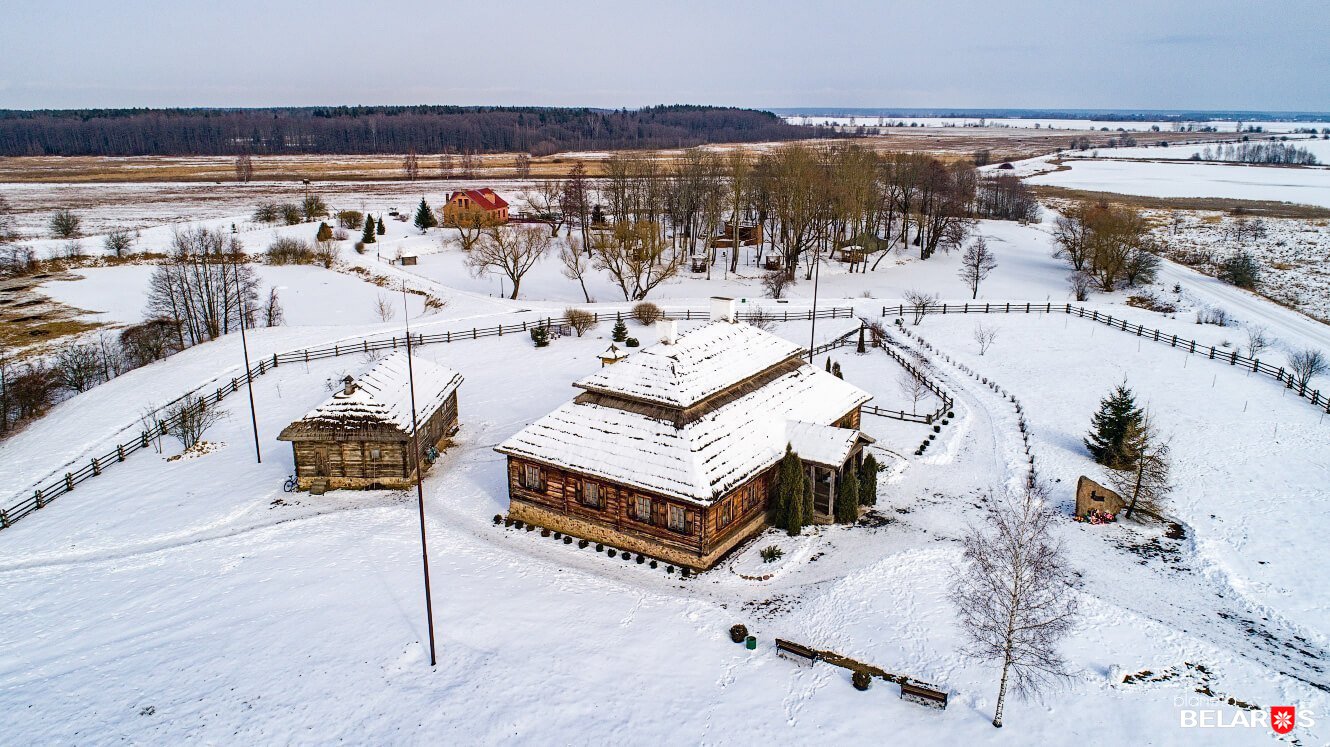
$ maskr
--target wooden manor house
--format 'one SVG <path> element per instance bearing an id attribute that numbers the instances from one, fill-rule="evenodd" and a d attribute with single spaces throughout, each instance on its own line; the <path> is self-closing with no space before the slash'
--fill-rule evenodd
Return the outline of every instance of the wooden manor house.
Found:
<path id="1" fill-rule="evenodd" d="M 712 300 L 711 321 L 680 335 L 676 322 L 657 322 L 661 340 L 573 384 L 582 393 L 495 447 L 508 457 L 510 517 L 702 571 L 715 565 L 726 553 L 765 527 L 779 462 L 790 445 L 798 453 L 814 484 L 816 512 L 828 519 L 834 513 L 835 483 L 845 469 L 859 467 L 863 446 L 874 441 L 860 431 L 860 408 L 872 395 L 808 363 L 805 348 L 737 320 L 733 299 Z"/>
<path id="2" fill-rule="evenodd" d="M 509 204 L 489 187 L 476 190 L 465 190 L 453 192 L 441 209 L 443 226 L 455 227 L 470 219 L 479 218 L 482 225 L 499 225 L 507 223 L 509 219 Z"/>
<path id="3" fill-rule="evenodd" d="M 318 494 L 331 489 L 402 489 L 415 484 L 417 460 L 412 453 L 413 430 L 412 405 L 406 352 L 398 351 L 382 359 L 358 379 L 346 378 L 342 389 L 281 432 L 279 440 L 292 442 L 298 488 Z M 464 378 L 455 371 L 411 355 L 410 364 L 414 374 L 418 456 L 422 471 L 428 468 L 446 439 L 458 430 L 457 391 Z"/>

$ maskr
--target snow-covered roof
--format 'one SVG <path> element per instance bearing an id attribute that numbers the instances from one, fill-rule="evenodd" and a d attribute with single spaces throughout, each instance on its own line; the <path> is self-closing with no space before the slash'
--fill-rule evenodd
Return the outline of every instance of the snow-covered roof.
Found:
<path id="1" fill-rule="evenodd" d="M 711 322 L 679 335 L 674 343 L 648 346 L 621 362 L 580 380 L 574 385 L 589 391 L 602 392 L 673 407 L 687 407 L 803 352 L 800 346 L 747 324 L 719 320 Z"/>
<path id="2" fill-rule="evenodd" d="M 795 420 L 791 420 L 786 422 L 786 441 L 802 461 L 835 468 L 845 463 L 854 447 L 861 438 L 870 440 L 858 430 L 843 428 L 817 423 Z"/>
<path id="3" fill-rule="evenodd" d="M 568 402 L 496 447 L 499 452 L 537 461 L 663 495 L 707 504 L 777 463 L 786 450 L 788 420 L 830 424 L 872 397 L 868 393 L 807 363 L 780 375 L 761 386 L 682 425 L 647 414 L 651 408 L 622 408 L 585 400 Z M 644 350 L 606 370 L 624 368 L 646 355 Z M 726 322 L 725 328 L 747 327 Z M 846 429 L 848 439 L 859 432 Z"/>
<path id="4" fill-rule="evenodd" d="M 351 392 L 339 390 L 293 425 L 312 430 L 353 430 L 380 425 L 392 427 L 408 436 L 412 434 L 411 392 L 406 353 L 399 350 L 384 358 L 357 379 Z M 415 386 L 415 403 L 418 423 L 427 420 L 462 383 L 463 377 L 457 371 L 411 355 Z"/>

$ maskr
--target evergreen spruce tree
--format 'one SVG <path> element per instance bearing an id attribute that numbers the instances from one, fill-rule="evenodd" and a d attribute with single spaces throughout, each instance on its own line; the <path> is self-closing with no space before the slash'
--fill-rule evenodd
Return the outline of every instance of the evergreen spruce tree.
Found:
<path id="1" fill-rule="evenodd" d="M 838 482 L 836 499 L 834 509 L 835 518 L 838 523 L 853 523 L 858 520 L 859 493 L 860 487 L 856 468 L 844 469 Z"/>
<path id="2" fill-rule="evenodd" d="M 366 215 L 361 242 L 367 244 L 376 243 L 375 228 L 375 218 L 371 215 Z"/>
<path id="3" fill-rule="evenodd" d="M 332 240 L 333 236 L 333 232 L 330 226 L 325 222 L 321 222 L 317 231 L 316 237 L 316 241 L 323 242 Z"/>
<path id="4" fill-rule="evenodd" d="M 804 513 L 806 476 L 801 463 L 791 447 L 787 444 L 787 451 L 778 466 L 776 492 L 772 509 L 774 524 L 786 530 L 790 536 L 797 536 L 809 517 Z"/>
<path id="5" fill-rule="evenodd" d="M 385 235 L 386 231 L 385 223 L 383 218 L 380 218 L 377 223 L 376 231 L 377 235 L 381 236 Z"/>
<path id="6" fill-rule="evenodd" d="M 1133 445 L 1132 434 L 1140 432 L 1144 413 L 1135 405 L 1134 394 L 1122 383 L 1108 396 L 1101 400 L 1099 411 L 1092 417 L 1092 430 L 1084 442 L 1096 462 L 1113 469 L 1129 469 L 1135 466 L 1136 455 L 1140 450 Z"/>
<path id="7" fill-rule="evenodd" d="M 839 362 L 833 364 L 832 369 L 832 374 L 838 378 L 842 379 L 844 378 L 842 372 Z"/>
<path id="8" fill-rule="evenodd" d="M 621 317 L 617 319 L 612 331 L 612 340 L 616 342 L 623 342 L 627 339 L 628 333 L 626 325 Z"/>
<path id="9" fill-rule="evenodd" d="M 800 466 L 800 471 L 802 479 L 802 515 L 804 524 L 811 524 L 816 512 L 814 486 L 807 471 L 803 469 L 802 463 Z"/>
<path id="10" fill-rule="evenodd" d="M 825 366 L 825 370 L 828 374 L 832 372 L 832 363 L 829 355 L 826 361 Z"/>
<path id="11" fill-rule="evenodd" d="M 870 452 L 865 458 L 860 466 L 859 504 L 863 506 L 876 506 L 877 494 L 877 475 L 879 468 L 878 462 Z"/>
<path id="12" fill-rule="evenodd" d="M 436 218 L 423 196 L 414 217 L 414 225 L 423 232 L 438 225 Z"/>

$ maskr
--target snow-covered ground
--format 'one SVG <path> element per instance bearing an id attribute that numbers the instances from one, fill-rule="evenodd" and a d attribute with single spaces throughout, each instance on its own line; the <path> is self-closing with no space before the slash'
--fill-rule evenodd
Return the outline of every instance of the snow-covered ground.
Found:
<path id="1" fill-rule="evenodd" d="M 1140 159 L 1175 160 L 1186 160 L 1204 153 L 1208 148 L 1213 155 L 1220 145 L 1210 143 L 1199 143 L 1195 144 L 1172 144 L 1168 147 L 1157 147 L 1140 146 L 1121 148 L 1099 148 L 1087 151 L 1070 151 L 1062 153 L 1064 157 L 1073 158 Z M 1297 135 L 1281 142 L 1311 152 L 1321 164 L 1330 163 L 1330 139 Z M 1268 138 L 1258 136 L 1253 138 L 1251 142 L 1257 143 L 1266 142 Z"/>
<path id="2" fill-rule="evenodd" d="M 1215 709 L 1229 722 L 1246 712 L 1224 700 L 1300 707 L 1299 744 L 1326 743 L 1330 713 L 1330 588 L 1314 557 L 1330 529 L 1330 421 L 1270 380 L 1067 315 L 931 316 L 912 332 L 1022 399 L 1040 472 L 1065 516 L 1077 476 L 1100 474 L 1079 443 L 1099 398 L 1125 378 L 1173 440 L 1178 475 L 1172 507 L 1182 538 L 1154 526 L 1057 524 L 1082 580 L 1083 623 L 1063 648 L 1075 670 L 1066 685 L 1037 701 L 1011 701 L 1004 730 L 991 728 L 997 669 L 965 655 L 946 593 L 962 530 L 980 518 L 980 495 L 1023 480 L 1024 455 L 1012 405 L 931 350 L 931 373 L 956 398 L 955 415 L 925 457 L 912 456 L 928 427 L 863 416 L 884 471 L 876 514 L 861 527 L 820 527 L 795 540 L 771 532 L 705 575 L 689 580 L 490 522 L 507 508 L 503 460 L 491 447 L 576 394 L 570 383 L 597 369 L 610 324 L 536 351 L 522 334 L 423 347 L 420 355 L 462 372 L 461 433 L 425 482 L 440 662 L 428 667 L 414 498 L 411 492 L 282 493 L 292 454 L 276 433 L 327 396 L 329 383 L 372 364 L 360 354 L 279 367 L 255 381 L 262 464 L 256 464 L 244 394 L 222 401 L 227 417 L 204 437 L 216 448 L 180 458 L 174 442 L 134 455 L 0 534 L 0 704 L 10 742 L 56 742 L 654 743 L 868 742 L 1024 744 L 1248 744 L 1270 737 L 1269 728 L 1183 729 L 1182 708 Z M 0 501 L 135 432 L 144 407 L 237 375 L 240 341 L 231 335 L 135 371 L 72 398 L 0 446 Z M 517 302 L 500 299 L 496 280 L 467 275 L 456 245 L 392 220 L 387 237 L 364 256 L 342 247 L 342 262 L 427 291 L 447 304 L 412 320 L 413 330 L 467 329 L 554 313 L 583 296 L 550 259 L 532 271 Z M 1154 291 L 1181 306 L 1172 316 L 1126 307 L 1124 293 L 1094 296 L 1095 308 L 1210 345 L 1246 343 L 1243 328 L 1195 324 L 1195 308 L 1222 304 L 1240 324 L 1261 324 L 1286 345 L 1330 348 L 1330 327 L 1185 268 L 1167 263 Z M 248 342 L 255 357 L 402 329 L 371 314 L 380 287 L 314 267 L 261 267 L 265 283 L 281 286 L 290 324 L 256 331 Z M 875 272 L 850 274 L 836 263 L 822 267 L 818 305 L 850 306 L 871 319 L 913 287 L 961 301 L 966 294 L 955 253 L 923 261 L 893 254 Z M 1049 226 L 986 222 L 980 226 L 1000 264 L 980 288 L 980 301 L 1067 302 L 1066 268 L 1050 256 Z M 839 667 L 800 668 L 776 656 L 770 642 L 778 635 L 941 684 L 953 697 L 942 713 L 905 702 L 885 682 L 859 693 Z M 44 291 L 121 323 L 138 319 L 145 267 L 81 270 L 82 280 L 47 284 Z M 889 356 L 834 350 L 847 380 L 871 392 L 880 408 L 910 409 Z M 709 295 L 759 296 L 754 277 L 727 278 L 717 266 L 710 281 L 692 275 L 660 287 L 652 300 L 697 308 Z M 237 225 L 249 250 L 260 252 L 273 235 L 312 235 L 312 226 L 273 229 Z M 981 357 L 971 336 L 977 321 L 999 329 L 996 345 Z M 752 652 L 727 640 L 734 623 L 745 623 L 760 641 Z M 819 320 L 818 342 L 855 328 L 856 319 Z M 808 322 L 790 322 L 773 331 L 807 345 Z M 1112 685 L 1107 674 L 1116 666 L 1154 681 Z M 422 254 L 414 269 L 380 262 L 400 250 Z M 807 309 L 812 284 L 800 281 L 787 308 Z M 618 300 L 602 276 L 591 289 L 601 302 Z M 773 543 L 787 553 L 776 565 L 755 556 Z M 232 207 L 206 219 L 225 226 L 244 212 Z M 169 238 L 170 221 L 144 227 Z"/>
<path id="3" fill-rule="evenodd" d="M 1276 167 L 1184 162 L 1170 163 L 1143 161 L 1075 160 L 1063 164 L 1069 168 L 1030 177 L 1029 183 L 1075 189 L 1157 197 L 1206 197 L 1287 202 L 1330 207 L 1330 167 Z"/>
<path id="4" fill-rule="evenodd" d="M 1214 127 L 1219 132 L 1234 131 L 1238 123 L 1229 121 L 1185 122 L 1175 123 L 1171 121 L 1141 121 L 1033 118 L 925 117 L 863 116 L 810 116 L 794 115 L 785 117 L 786 121 L 795 124 L 850 126 L 896 126 L 900 123 L 907 127 L 975 127 L 979 126 L 1071 130 L 1097 130 L 1147 132 L 1156 127 L 1163 131 L 1190 131 L 1205 127 Z M 1259 127 L 1270 133 L 1285 133 L 1304 128 L 1330 126 L 1330 122 L 1255 121 L 1242 123 L 1244 127 Z"/>

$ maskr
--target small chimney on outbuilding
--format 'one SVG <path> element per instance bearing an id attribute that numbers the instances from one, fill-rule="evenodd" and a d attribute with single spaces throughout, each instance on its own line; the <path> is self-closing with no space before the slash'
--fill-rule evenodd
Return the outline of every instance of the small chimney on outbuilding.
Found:
<path id="1" fill-rule="evenodd" d="M 678 328 L 677 321 L 669 320 L 661 320 L 656 322 L 656 327 L 660 344 L 673 345 L 677 341 L 678 333 Z"/>
<path id="2" fill-rule="evenodd" d="M 357 388 L 353 378 L 348 375 L 343 380 L 344 387 L 342 393 L 348 396 L 354 394 Z"/>
<path id="3" fill-rule="evenodd" d="M 720 321 L 737 322 L 736 303 L 733 298 L 721 297 L 711 297 L 711 304 L 710 319 L 713 321 Z"/>

